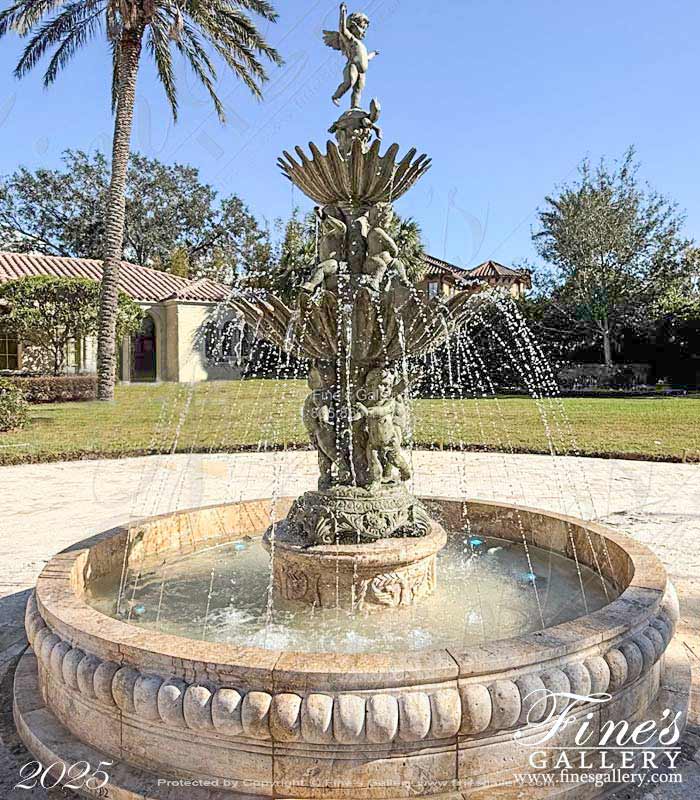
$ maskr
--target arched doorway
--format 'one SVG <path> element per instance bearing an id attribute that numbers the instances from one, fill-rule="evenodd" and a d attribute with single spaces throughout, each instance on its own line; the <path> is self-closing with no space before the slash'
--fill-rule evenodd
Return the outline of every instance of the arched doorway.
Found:
<path id="1" fill-rule="evenodd" d="M 140 331 L 132 338 L 132 365 L 131 380 L 135 382 L 142 382 L 155 381 L 157 377 L 156 346 L 156 327 L 153 318 L 147 315 L 143 320 Z"/>

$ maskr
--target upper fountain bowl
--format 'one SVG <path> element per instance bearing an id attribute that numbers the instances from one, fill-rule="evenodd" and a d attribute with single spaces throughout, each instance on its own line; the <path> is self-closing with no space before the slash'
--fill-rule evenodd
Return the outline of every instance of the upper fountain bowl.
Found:
<path id="1" fill-rule="evenodd" d="M 397 163 L 399 144 L 392 144 L 384 155 L 380 155 L 380 141 L 376 140 L 366 152 L 358 139 L 353 144 L 346 159 L 336 143 L 328 141 L 325 156 L 312 142 L 308 145 L 313 157 L 309 158 L 299 146 L 295 148 L 299 163 L 286 151 L 278 163 L 284 174 L 310 198 L 321 205 L 346 205 L 361 207 L 383 202 L 391 202 L 405 194 L 430 167 L 432 161 L 424 154 L 415 158 L 417 151 L 414 147 Z"/>

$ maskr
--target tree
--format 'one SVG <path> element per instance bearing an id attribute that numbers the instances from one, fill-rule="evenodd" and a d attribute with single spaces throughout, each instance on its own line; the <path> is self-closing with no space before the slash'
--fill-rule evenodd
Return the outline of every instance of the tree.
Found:
<path id="1" fill-rule="evenodd" d="M 281 236 L 275 244 L 268 247 L 267 258 L 261 258 L 258 270 L 251 275 L 246 284 L 267 289 L 288 302 L 292 302 L 298 291 L 299 287 L 316 261 L 316 248 L 317 226 L 315 212 L 309 212 L 302 216 L 299 209 L 295 207 L 286 223 L 281 220 L 275 221 L 275 231 Z"/>
<path id="2" fill-rule="evenodd" d="M 116 365 L 116 324 L 119 270 L 125 227 L 125 191 L 138 69 L 144 43 L 152 56 L 175 119 L 178 106 L 172 55 L 172 45 L 179 51 L 208 92 L 220 119 L 224 120 L 224 107 L 215 90 L 216 70 L 204 44 L 208 44 L 255 96 L 261 97 L 260 85 L 268 78 L 260 58 L 266 58 L 277 64 L 282 63 L 278 53 L 265 40 L 245 11 L 250 11 L 273 23 L 278 16 L 267 0 L 215 0 L 205 3 L 194 0 L 75 0 L 60 4 L 52 0 L 19 0 L 0 13 L 0 38 L 10 30 L 30 39 L 15 70 L 16 77 L 25 76 L 49 51 L 54 50 L 44 76 L 45 86 L 52 84 L 60 71 L 80 48 L 103 29 L 107 31 L 113 54 L 112 98 L 115 117 L 110 180 L 105 217 L 105 242 L 98 342 L 98 397 L 103 400 L 113 400 Z M 57 4 L 62 8 L 54 14 Z"/>
<path id="3" fill-rule="evenodd" d="M 422 232 L 417 222 L 411 218 L 403 218 L 395 213 L 390 232 L 399 247 L 399 257 L 404 264 L 408 277 L 415 281 L 420 278 L 425 265 L 424 256 L 425 251 L 422 240 Z"/>
<path id="4" fill-rule="evenodd" d="M 51 365 L 53 374 L 60 374 L 65 365 L 69 346 L 97 333 L 100 290 L 99 284 L 88 279 L 45 276 L 34 276 L 10 281 L 0 286 L 0 297 L 4 310 L 2 318 L 3 327 L 14 332 L 25 342 L 39 349 Z M 116 334 L 119 339 L 139 329 L 143 313 L 140 307 L 123 292 L 119 292 L 116 319 Z"/>
<path id="5" fill-rule="evenodd" d="M 130 156 L 126 185 L 125 224 L 122 258 L 186 277 L 208 277 L 223 282 L 231 282 L 234 276 L 251 269 L 257 256 L 256 246 L 267 241 L 265 233 L 242 201 L 234 195 L 220 200 L 214 187 L 201 182 L 197 168 L 180 164 L 170 165 L 135 153 Z M 29 170 L 22 168 L 0 179 L 0 247 L 18 252 L 37 251 L 52 255 L 93 258 L 104 250 L 104 217 L 100 210 L 106 201 L 110 172 L 103 154 L 68 150 L 63 153 L 62 168 Z"/>
<path id="6" fill-rule="evenodd" d="M 64 169 L 50 169 L 40 168 L 34 171 L 21 167 L 10 175 L 0 178 L 0 248 L 20 252 L 36 251 L 55 256 L 94 257 L 104 250 L 104 207 L 109 177 L 107 161 L 101 154 L 89 155 L 83 152 L 67 150 L 63 155 Z"/>
<path id="7" fill-rule="evenodd" d="M 559 313 L 573 325 L 581 325 L 601 344 L 605 364 L 612 367 L 616 346 L 616 338 L 623 328 L 633 328 L 644 323 L 655 303 L 689 268 L 685 254 L 690 243 L 681 234 L 684 218 L 675 205 L 638 181 L 638 165 L 631 147 L 616 166 L 609 166 L 603 161 L 595 168 L 585 159 L 580 166 L 578 182 L 564 186 L 557 197 L 546 197 L 546 207 L 539 212 L 540 229 L 532 235 L 538 252 L 553 268 L 550 302 L 557 305 Z"/>

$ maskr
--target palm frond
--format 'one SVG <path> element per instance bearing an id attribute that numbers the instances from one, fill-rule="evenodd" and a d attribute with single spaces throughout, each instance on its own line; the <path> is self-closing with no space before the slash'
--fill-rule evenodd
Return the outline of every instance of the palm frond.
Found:
<path id="1" fill-rule="evenodd" d="M 173 119 L 177 121 L 178 107 L 177 92 L 172 61 L 170 32 L 172 28 L 173 18 L 165 13 L 163 9 L 157 9 L 149 26 L 148 48 L 154 58 L 159 76 L 172 111 Z"/>
<path id="2" fill-rule="evenodd" d="M 225 122 L 225 113 L 223 105 L 216 91 L 214 83 L 216 79 L 216 70 L 198 36 L 195 28 L 188 23 L 184 22 L 181 36 L 176 42 L 176 47 L 187 61 L 198 79 L 206 89 L 212 101 L 220 121 Z"/>
<path id="3" fill-rule="evenodd" d="M 179 4 L 184 13 L 192 16 L 200 9 L 202 5 L 207 5 L 216 9 L 216 13 L 241 13 L 240 9 L 250 12 L 261 17 L 266 20 L 274 23 L 278 21 L 279 15 L 271 3 L 266 0 L 219 0 L 202 4 L 200 0 L 182 0 Z"/>
<path id="4" fill-rule="evenodd" d="M 239 6 L 272 22 L 277 22 L 279 15 L 272 5 L 264 0 L 223 0 L 224 4 L 232 8 Z"/>
<path id="5" fill-rule="evenodd" d="M 25 35 L 47 14 L 57 7 L 64 4 L 60 0 L 21 0 L 21 1 L 0 12 L 0 37 L 12 29 L 21 36 Z"/>
<path id="6" fill-rule="evenodd" d="M 257 56 L 263 56 L 278 65 L 283 63 L 279 53 L 268 44 L 257 29 L 255 24 L 247 15 L 232 7 L 228 0 L 212 0 L 205 4 L 191 4 L 187 11 L 192 21 L 198 25 L 209 42 L 228 63 L 227 56 L 231 56 L 233 64 L 247 64 L 254 76 L 262 83 L 267 77 Z"/>
<path id="7" fill-rule="evenodd" d="M 44 85 L 47 87 L 54 82 L 58 74 L 87 40 L 100 30 L 102 25 L 101 10 L 97 10 L 89 17 L 77 24 L 65 38 L 52 57 L 43 78 Z"/>
<path id="8" fill-rule="evenodd" d="M 119 71 L 121 59 L 121 43 L 120 39 L 114 39 L 110 41 L 112 53 L 112 61 L 113 69 L 111 89 L 111 107 L 113 112 L 116 111 L 118 99 L 119 79 Z"/>
<path id="9" fill-rule="evenodd" d="M 15 75 L 20 78 L 35 67 L 49 49 L 62 43 L 69 37 L 76 35 L 80 36 L 80 31 L 85 31 L 91 27 L 88 23 L 101 15 L 102 11 L 103 0 L 76 0 L 66 4 L 63 11 L 37 27 L 34 33 L 24 50 L 15 70 Z"/>
<path id="10" fill-rule="evenodd" d="M 44 56 L 54 51 L 43 79 L 48 86 L 78 50 L 101 28 L 106 27 L 113 60 L 112 105 L 115 110 L 119 84 L 119 72 L 123 51 L 121 40 L 132 22 L 130 11 L 140 14 L 141 32 L 147 31 L 147 47 L 154 60 L 174 117 L 178 115 L 178 101 L 171 46 L 172 42 L 209 94 L 220 120 L 224 120 L 224 108 L 216 90 L 217 75 L 211 56 L 212 52 L 220 57 L 257 99 L 262 96 L 261 87 L 268 77 L 263 64 L 265 59 L 277 65 L 283 63 L 278 51 L 267 42 L 250 15 L 256 15 L 270 22 L 277 22 L 278 14 L 268 0 L 149 0 L 148 10 L 108 0 L 19 0 L 0 13 L 0 37 L 11 29 L 30 38 L 14 73 L 20 78 L 35 67 Z"/>

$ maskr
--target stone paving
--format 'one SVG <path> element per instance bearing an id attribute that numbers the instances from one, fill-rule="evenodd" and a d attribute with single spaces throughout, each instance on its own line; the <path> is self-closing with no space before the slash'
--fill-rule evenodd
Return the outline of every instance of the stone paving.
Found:
<path id="1" fill-rule="evenodd" d="M 177 455 L 142 458 L 1 467 L 4 506 L 0 532 L 0 798 L 28 797 L 28 791 L 13 790 L 20 765 L 29 759 L 12 727 L 9 697 L 14 664 L 26 645 L 22 628 L 22 613 L 28 592 L 46 561 L 60 549 L 116 524 L 166 511 L 250 498 L 295 495 L 313 486 L 317 472 L 313 452 L 258 454 Z M 652 548 L 668 568 L 681 598 L 683 643 L 695 666 L 700 668 L 700 465 L 540 456 L 442 452 L 417 452 L 412 456 L 417 477 L 413 490 L 419 495 L 446 495 L 510 501 L 601 521 L 624 530 Z M 700 796 L 700 760 L 697 737 L 692 729 L 684 744 L 683 786 L 660 786 L 654 791 L 620 792 L 617 798 L 673 798 Z M 695 702 L 692 725 L 699 724 L 700 702 Z M 31 797 L 47 797 L 45 791 L 32 790 Z M 67 793 L 52 791 L 48 797 L 64 797 Z"/>

